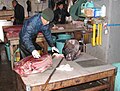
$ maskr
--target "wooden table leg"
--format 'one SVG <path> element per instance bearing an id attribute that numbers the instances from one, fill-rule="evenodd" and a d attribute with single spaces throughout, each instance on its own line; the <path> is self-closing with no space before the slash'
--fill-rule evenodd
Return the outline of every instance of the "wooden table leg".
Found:
<path id="1" fill-rule="evenodd" d="M 44 52 L 47 53 L 48 53 L 48 45 L 46 41 L 42 41 L 44 42 Z"/>
<path id="2" fill-rule="evenodd" d="M 37 43 L 43 48 L 43 52 L 45 53 L 49 53 L 47 51 L 48 49 L 47 50 L 48 46 L 48 45 L 46 41 L 42 41 Z"/>
<path id="3" fill-rule="evenodd" d="M 86 44 L 83 44 L 83 52 L 87 53 L 86 52 Z"/>
<path id="4" fill-rule="evenodd" d="M 108 78 L 108 81 L 110 85 L 109 91 L 114 91 L 114 85 L 115 79 L 115 75 L 111 76 Z"/>

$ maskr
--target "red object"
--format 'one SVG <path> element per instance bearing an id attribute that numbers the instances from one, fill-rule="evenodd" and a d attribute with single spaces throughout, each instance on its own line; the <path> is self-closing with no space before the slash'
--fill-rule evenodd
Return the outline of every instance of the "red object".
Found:
<path id="1" fill-rule="evenodd" d="M 45 70 L 52 66 L 52 57 L 50 55 L 46 54 L 41 57 L 42 58 L 36 59 L 32 57 L 34 56 L 29 56 L 16 63 L 15 62 L 15 66 L 13 70 L 17 73 L 22 76 L 27 76 L 31 74 L 44 72 Z"/>
<path id="2" fill-rule="evenodd" d="M 22 27 L 22 25 L 15 25 L 11 26 L 7 26 L 3 27 L 3 30 L 5 34 L 6 32 L 6 37 L 9 38 L 15 37 L 19 37 L 19 32 L 21 31 Z M 38 35 L 41 35 L 43 33 L 39 32 Z"/>
<path id="3" fill-rule="evenodd" d="M 22 25 L 14 25 L 12 26 L 7 26 L 3 27 L 3 30 L 6 35 L 7 38 L 18 37 L 19 35 L 20 30 L 22 29 Z"/>
<path id="4" fill-rule="evenodd" d="M 15 25 L 11 26 L 3 27 L 3 31 L 6 32 L 10 32 L 10 31 L 14 32 L 18 32 L 22 29 L 22 25 Z"/>

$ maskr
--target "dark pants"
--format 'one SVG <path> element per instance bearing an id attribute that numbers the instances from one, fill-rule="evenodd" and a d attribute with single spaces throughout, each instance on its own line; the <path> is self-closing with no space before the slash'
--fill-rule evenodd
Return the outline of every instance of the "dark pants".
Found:
<path id="1" fill-rule="evenodd" d="M 24 22 L 16 19 L 15 19 L 13 23 L 13 25 L 22 25 L 23 23 Z"/>
<path id="2" fill-rule="evenodd" d="M 19 44 L 20 52 L 20 59 L 22 59 L 28 56 L 32 55 L 32 53 L 28 50 L 26 49 L 28 48 L 24 48 L 26 47 L 22 44 Z M 35 49 L 38 50 L 43 50 L 42 47 L 41 47 L 36 43 L 34 43 Z"/>

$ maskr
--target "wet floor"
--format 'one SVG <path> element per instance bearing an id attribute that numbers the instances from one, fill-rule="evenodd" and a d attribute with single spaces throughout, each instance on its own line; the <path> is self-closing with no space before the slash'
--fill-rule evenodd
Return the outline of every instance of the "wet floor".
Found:
<path id="1" fill-rule="evenodd" d="M 2 45 L 0 42 L 0 91 L 15 91 L 15 78 L 14 77 L 15 75 L 11 68 L 10 63 L 10 61 L 8 61 L 6 54 L 5 48 L 3 43 Z"/>
<path id="2" fill-rule="evenodd" d="M 13 71 L 12 71 L 10 66 L 10 62 L 9 62 L 6 60 L 2 61 L 4 60 L 0 60 L 0 91 L 15 91 L 15 81 L 14 77 L 15 75 Z"/>

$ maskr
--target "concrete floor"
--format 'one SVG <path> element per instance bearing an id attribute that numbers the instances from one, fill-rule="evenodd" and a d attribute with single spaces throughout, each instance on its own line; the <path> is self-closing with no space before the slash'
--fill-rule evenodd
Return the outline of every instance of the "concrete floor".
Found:
<path id="1" fill-rule="evenodd" d="M 11 68 L 10 63 L 11 62 L 7 60 L 7 58 L 5 50 L 4 44 L 0 43 L 0 91 L 15 91 L 15 75 Z"/>
<path id="2" fill-rule="evenodd" d="M 0 91 L 15 91 L 15 81 L 14 76 L 15 76 L 12 70 L 11 69 L 10 64 L 11 63 L 6 60 L 0 60 Z"/>

